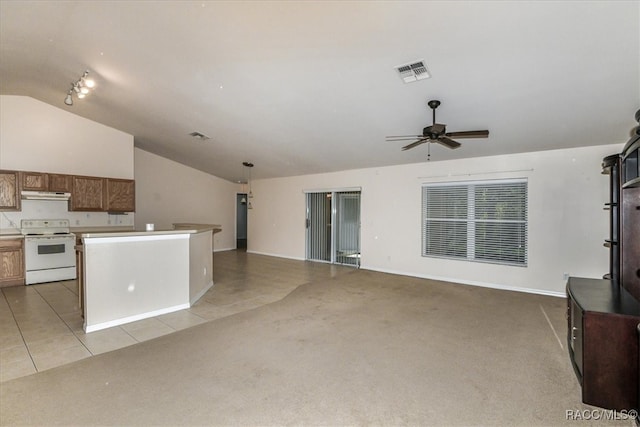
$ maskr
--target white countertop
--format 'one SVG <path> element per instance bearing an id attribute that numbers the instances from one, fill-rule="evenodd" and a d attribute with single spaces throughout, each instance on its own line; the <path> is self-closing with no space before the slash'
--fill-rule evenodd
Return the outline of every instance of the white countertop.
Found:
<path id="1" fill-rule="evenodd" d="M 12 233 L 14 234 L 0 234 L 0 240 L 21 239 L 25 237 L 21 234 L 17 233 Z"/>
<path id="2" fill-rule="evenodd" d="M 138 231 L 134 230 L 132 231 L 110 232 L 95 232 L 83 233 L 77 234 L 83 238 L 99 238 L 122 237 L 126 237 L 158 235 L 192 234 L 207 232 L 213 230 L 213 228 L 204 228 L 200 229 L 177 229 L 165 230 L 143 231 Z"/>

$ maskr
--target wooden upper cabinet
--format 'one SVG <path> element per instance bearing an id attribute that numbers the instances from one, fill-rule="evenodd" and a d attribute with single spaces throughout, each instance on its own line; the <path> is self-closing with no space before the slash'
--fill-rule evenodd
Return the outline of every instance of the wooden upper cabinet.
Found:
<path id="1" fill-rule="evenodd" d="M 67 192 L 71 192 L 72 186 L 72 175 L 20 171 L 20 181 L 22 186 L 21 190 L 38 191 Z"/>
<path id="2" fill-rule="evenodd" d="M 19 173 L 22 187 L 22 190 L 35 191 L 48 191 L 49 187 L 48 182 L 48 173 L 32 172 L 27 172 L 23 171 Z"/>
<path id="3" fill-rule="evenodd" d="M 69 210 L 76 211 L 106 211 L 106 178 L 82 176 L 73 176 L 72 181 L 72 187 L 71 196 L 69 204 Z"/>
<path id="4" fill-rule="evenodd" d="M 58 174 L 48 174 L 49 187 L 49 191 L 58 192 L 72 192 L 72 175 Z"/>
<path id="5" fill-rule="evenodd" d="M 17 171 L 0 170 L 0 211 L 15 211 L 20 210 L 21 206 L 20 199 L 19 176 L 19 172 Z"/>
<path id="6" fill-rule="evenodd" d="M 135 180 L 106 178 L 107 188 L 107 211 L 122 212 L 135 212 Z"/>

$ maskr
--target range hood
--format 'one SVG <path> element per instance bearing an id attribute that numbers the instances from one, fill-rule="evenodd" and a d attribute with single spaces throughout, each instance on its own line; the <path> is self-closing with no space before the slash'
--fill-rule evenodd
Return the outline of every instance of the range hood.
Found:
<path id="1" fill-rule="evenodd" d="M 21 198 L 25 200 L 44 200 L 63 201 L 67 201 L 70 197 L 70 193 L 66 192 L 55 192 L 33 191 L 21 191 Z"/>

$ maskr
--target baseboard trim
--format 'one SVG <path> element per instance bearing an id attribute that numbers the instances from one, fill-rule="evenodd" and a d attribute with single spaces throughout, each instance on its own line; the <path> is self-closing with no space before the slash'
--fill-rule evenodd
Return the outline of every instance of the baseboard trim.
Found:
<path id="1" fill-rule="evenodd" d="M 206 292 L 214 286 L 214 283 L 212 279 L 206 286 L 190 299 L 190 306 L 191 306 L 197 302 L 201 297 L 205 295 Z"/>
<path id="2" fill-rule="evenodd" d="M 305 258 L 295 257 L 286 256 L 278 254 L 274 254 L 270 253 L 253 251 L 247 250 L 247 254 L 248 253 L 259 255 L 270 256 L 280 258 L 289 259 L 294 260 L 303 261 L 307 260 Z"/>
<path id="3" fill-rule="evenodd" d="M 214 254 L 215 252 L 219 252 L 235 250 L 238 249 L 234 247 L 231 247 L 227 248 L 220 248 L 218 249 L 214 248 L 213 250 Z"/>
<path id="4" fill-rule="evenodd" d="M 485 282 L 465 280 L 454 278 L 421 274 L 409 273 L 395 270 L 372 268 L 373 267 L 360 266 L 361 269 L 397 275 L 401 275 L 426 279 L 435 280 L 459 284 L 481 287 L 502 290 L 513 291 L 525 293 L 542 295 L 565 298 L 566 294 L 563 292 L 511 286 Z"/>
<path id="5" fill-rule="evenodd" d="M 147 312 L 99 323 L 90 325 L 87 325 L 86 319 L 85 317 L 84 329 L 85 333 L 88 333 L 129 323 L 169 313 L 190 308 L 190 304 L 186 303 L 165 308 L 154 310 Z"/>

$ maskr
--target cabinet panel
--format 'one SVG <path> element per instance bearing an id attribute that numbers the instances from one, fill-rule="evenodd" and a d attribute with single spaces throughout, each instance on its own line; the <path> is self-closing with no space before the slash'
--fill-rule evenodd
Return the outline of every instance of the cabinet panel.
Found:
<path id="1" fill-rule="evenodd" d="M 22 187 L 22 190 L 37 191 L 48 191 L 48 176 L 46 173 L 34 172 L 24 172 L 20 172 L 20 179 Z"/>
<path id="2" fill-rule="evenodd" d="M 0 210 L 4 210 L 8 211 L 15 210 L 20 210 L 21 206 L 20 202 L 19 187 L 19 173 L 16 171 L 1 170 L 0 173 Z"/>
<path id="3" fill-rule="evenodd" d="M 72 183 L 72 189 L 70 203 L 70 210 L 75 211 L 106 211 L 106 193 L 105 189 L 106 185 L 106 179 L 97 177 L 73 176 Z"/>
<path id="4" fill-rule="evenodd" d="M 131 212 L 135 211 L 135 182 L 132 180 L 107 178 L 107 211 L 127 212 Z"/>
<path id="5" fill-rule="evenodd" d="M 0 287 L 8 286 L 21 285 L 25 284 L 24 260 L 23 239 L 12 239 L 8 240 L 0 240 Z"/>
<path id="6" fill-rule="evenodd" d="M 630 187 L 622 190 L 623 197 L 622 216 L 621 245 L 621 283 L 635 298 L 640 299 L 640 187 Z"/>
<path id="7" fill-rule="evenodd" d="M 71 192 L 72 188 L 72 175 L 56 174 L 48 174 L 49 188 L 48 186 L 49 191 L 60 192 Z"/>

